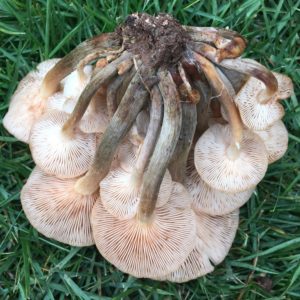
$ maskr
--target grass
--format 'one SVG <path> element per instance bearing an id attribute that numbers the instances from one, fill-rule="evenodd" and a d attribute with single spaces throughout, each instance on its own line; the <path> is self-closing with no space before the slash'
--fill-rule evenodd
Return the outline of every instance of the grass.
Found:
<path id="1" fill-rule="evenodd" d="M 66 54 L 76 45 L 87 38 L 104 31 L 112 31 L 130 12 L 145 11 L 150 13 L 165 12 L 171 13 L 185 24 L 203 26 L 229 27 L 242 33 L 250 41 L 246 55 L 259 61 L 273 70 L 287 74 L 294 80 L 295 95 L 283 102 L 286 109 L 284 121 L 290 131 L 289 148 L 284 158 L 269 167 L 267 174 L 249 201 L 241 210 L 240 226 L 233 246 L 226 260 L 211 274 L 186 284 L 171 284 L 133 278 L 122 273 L 104 260 L 93 247 L 81 249 L 64 245 L 38 234 L 29 224 L 22 210 L 19 199 L 21 189 L 34 166 L 28 147 L 12 137 L 0 125 L 0 299 L 7 299 L 274 299 L 300 299 L 300 107 L 298 103 L 300 79 L 299 65 L 300 53 L 299 35 L 300 29 L 300 1 L 292 0 L 264 1 L 260 0 L 230 1 L 179 1 L 155 1 L 53 0 L 0 0 L 0 121 L 6 112 L 10 98 L 21 78 L 41 60 Z"/>

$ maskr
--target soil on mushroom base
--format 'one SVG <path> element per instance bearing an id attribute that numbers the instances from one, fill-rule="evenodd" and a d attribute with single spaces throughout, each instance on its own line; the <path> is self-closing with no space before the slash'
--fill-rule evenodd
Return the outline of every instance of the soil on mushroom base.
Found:
<path id="1" fill-rule="evenodd" d="M 179 61 L 185 48 L 186 42 L 190 39 L 187 33 L 180 24 L 179 22 L 169 15 L 165 14 L 159 14 L 157 17 L 146 14 L 135 14 L 128 17 L 124 25 L 118 28 L 117 33 L 122 36 L 124 49 L 125 49 L 139 56 L 145 65 L 150 67 L 167 66 L 173 65 Z"/>

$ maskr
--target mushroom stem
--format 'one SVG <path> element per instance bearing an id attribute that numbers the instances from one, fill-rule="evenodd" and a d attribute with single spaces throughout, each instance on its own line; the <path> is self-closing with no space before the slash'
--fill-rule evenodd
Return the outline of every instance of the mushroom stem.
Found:
<path id="1" fill-rule="evenodd" d="M 124 52 L 121 56 L 114 61 L 98 71 L 91 79 L 91 80 L 84 90 L 80 96 L 78 101 L 74 109 L 69 118 L 66 122 L 63 127 L 63 131 L 68 135 L 72 135 L 75 127 L 81 119 L 85 112 L 93 96 L 101 85 L 107 84 L 111 78 L 117 74 L 117 66 L 131 55 L 127 52 Z"/>
<path id="2" fill-rule="evenodd" d="M 85 80 L 86 78 L 86 76 L 83 70 L 86 65 L 92 61 L 102 56 L 107 57 L 107 56 L 119 54 L 124 50 L 122 46 L 121 48 L 117 49 L 118 50 L 108 49 L 94 50 L 93 52 L 89 54 L 81 60 L 79 62 L 77 66 L 77 70 L 79 74 L 79 76 L 81 80 Z"/>
<path id="3" fill-rule="evenodd" d="M 73 50 L 69 53 L 62 59 L 48 72 L 43 81 L 40 94 L 43 99 L 47 99 L 51 95 L 58 90 L 60 81 L 74 70 L 76 69 L 79 60 L 80 60 L 87 56 L 91 51 L 104 50 L 108 51 L 115 47 L 119 47 L 120 42 L 116 38 L 115 34 L 111 33 L 105 33 L 92 38 L 85 41 L 80 44 Z"/>
<path id="4" fill-rule="evenodd" d="M 179 63 L 178 69 L 180 77 L 181 77 L 182 83 L 179 87 L 179 90 L 182 95 L 189 101 L 195 104 L 199 102 L 200 100 L 200 95 L 197 89 L 193 89 L 193 88 L 190 83 L 187 75 L 186 72 L 181 63 Z"/>
<path id="5" fill-rule="evenodd" d="M 211 95 L 211 91 L 209 87 L 205 83 L 200 80 L 195 80 L 193 83 L 195 87 L 196 87 L 200 94 L 200 100 L 196 107 L 197 111 L 197 128 L 196 126 L 197 132 L 197 136 L 201 136 L 204 131 L 208 128 L 208 113 Z"/>
<path id="6" fill-rule="evenodd" d="M 270 72 L 267 68 L 255 61 L 250 59 L 243 59 L 239 58 L 237 59 L 226 59 L 221 62 L 220 65 L 225 68 L 235 70 L 241 73 L 249 75 L 254 77 L 263 82 L 265 86 L 265 90 L 259 95 L 258 100 L 260 103 L 265 104 L 270 100 L 271 100 L 273 95 L 277 92 L 278 88 L 278 83 L 276 78 L 271 71 Z"/>
<path id="7" fill-rule="evenodd" d="M 173 155 L 171 161 L 169 165 L 169 170 L 171 174 L 173 180 L 182 183 L 185 181 L 185 173 L 188 156 L 193 140 L 196 128 L 197 122 L 197 113 L 196 104 L 185 102 L 181 104 L 182 110 L 182 121 L 180 135 Z"/>
<path id="8" fill-rule="evenodd" d="M 246 40 L 240 35 L 234 31 L 222 29 L 218 29 L 211 27 L 199 27 L 183 26 L 188 32 L 191 37 L 193 41 L 208 43 L 212 43 L 219 49 L 218 53 L 220 54 L 220 58 L 235 58 L 241 55 L 246 47 Z"/>
<path id="9" fill-rule="evenodd" d="M 189 46 L 192 50 L 202 55 L 208 59 L 216 63 L 220 62 L 222 59 L 217 49 L 210 45 L 203 42 L 192 42 L 194 43 L 190 43 Z"/>
<path id="10" fill-rule="evenodd" d="M 158 86 L 163 97 L 164 107 L 164 112 L 162 128 L 147 170 L 144 176 L 141 193 L 141 199 L 139 204 L 137 216 L 140 221 L 146 223 L 150 221 L 156 205 L 157 198 L 162 180 L 175 149 L 180 133 L 182 113 L 180 103 L 180 98 L 174 82 L 170 73 L 166 70 L 159 70 L 158 74 L 160 81 Z"/>
<path id="11" fill-rule="evenodd" d="M 122 98 L 135 72 L 136 71 L 132 72 L 127 72 L 124 74 L 116 77 L 109 85 L 107 89 L 107 96 L 106 100 L 107 104 L 107 109 L 110 120 L 111 119 L 116 111 L 119 103 L 118 98 Z"/>
<path id="12" fill-rule="evenodd" d="M 89 170 L 84 177 L 80 178 L 76 183 L 75 188 L 77 192 L 86 195 L 91 194 L 97 190 L 99 186 L 99 182 L 107 175 L 117 147 L 128 132 L 132 125 L 136 117 L 146 102 L 148 94 L 142 85 L 139 75 L 137 73 L 132 80 L 118 108 L 102 137 L 101 143 L 99 145 L 95 155 L 93 163 Z"/>
<path id="13" fill-rule="evenodd" d="M 226 86 L 223 82 L 214 65 L 208 60 L 199 54 L 194 52 L 194 57 L 206 76 L 210 83 L 216 95 L 220 101 L 224 106 L 228 114 L 230 122 L 232 133 L 233 140 L 231 145 L 229 149 L 230 155 L 233 160 L 237 156 L 239 152 L 241 139 L 242 139 L 243 127 L 238 111 L 234 103 L 233 99 L 228 91 Z"/>
<path id="14" fill-rule="evenodd" d="M 146 136 L 145 138 L 140 152 L 135 166 L 132 172 L 132 176 L 137 182 L 141 182 L 145 168 L 146 168 L 153 151 L 155 145 L 161 124 L 162 118 L 162 97 L 160 92 L 157 86 L 154 86 L 151 90 L 151 101 L 150 120 Z"/>

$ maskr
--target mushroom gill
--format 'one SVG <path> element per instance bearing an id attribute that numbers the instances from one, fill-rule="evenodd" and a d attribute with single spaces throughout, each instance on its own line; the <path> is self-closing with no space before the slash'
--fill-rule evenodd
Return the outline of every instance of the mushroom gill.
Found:
<path id="1" fill-rule="evenodd" d="M 97 193 L 86 196 L 79 195 L 74 189 L 74 185 L 77 179 L 59 179 L 53 176 L 48 175 L 36 167 L 32 172 L 21 192 L 21 203 L 26 216 L 32 225 L 34 227 L 45 236 L 73 246 L 88 246 L 94 244 L 90 222 L 90 217 L 91 211 L 98 197 Z"/>

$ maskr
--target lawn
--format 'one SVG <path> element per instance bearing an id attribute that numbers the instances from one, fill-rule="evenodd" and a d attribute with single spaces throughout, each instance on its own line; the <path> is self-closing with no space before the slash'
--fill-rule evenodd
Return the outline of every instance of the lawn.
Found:
<path id="1" fill-rule="evenodd" d="M 286 299 L 300 299 L 300 110 L 299 99 L 300 71 L 299 67 L 300 55 L 300 1 L 292 0 L 264 1 L 260 0 L 232 1 L 179 1 L 155 1 L 53 0 L 0 0 L 0 121 L 7 110 L 10 98 L 21 78 L 42 60 L 54 57 L 62 57 L 82 41 L 96 34 L 112 31 L 129 13 L 143 11 L 150 13 L 167 12 L 172 14 L 184 24 L 202 26 L 228 27 L 241 33 L 247 38 L 249 44 L 244 56 L 258 60 L 272 70 L 286 74 L 293 79 L 296 94 L 283 102 L 286 112 L 284 121 L 289 130 L 289 147 L 285 157 L 270 166 L 264 179 L 259 185 L 248 203 L 241 208 L 240 226 L 231 251 L 223 263 L 216 267 L 213 273 L 185 284 L 176 284 L 134 278 L 117 270 L 99 255 L 95 247 L 81 248 L 71 247 L 46 238 L 32 228 L 23 213 L 19 199 L 21 189 L 34 166 L 28 147 L 11 136 L 0 125 L 0 299 L 7 299 Z"/>

